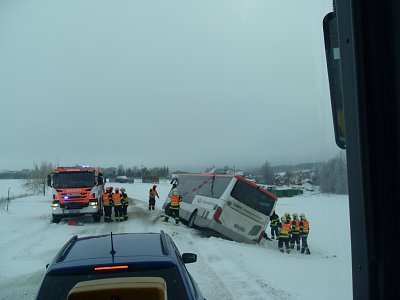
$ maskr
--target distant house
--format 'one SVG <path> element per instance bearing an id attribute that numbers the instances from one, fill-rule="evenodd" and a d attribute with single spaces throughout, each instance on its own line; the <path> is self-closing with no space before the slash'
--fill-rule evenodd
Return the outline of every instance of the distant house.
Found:
<path id="1" fill-rule="evenodd" d="M 126 176 L 117 176 L 116 178 L 116 182 L 121 183 L 127 183 L 128 181 L 128 177 Z"/>
<path id="2" fill-rule="evenodd" d="M 155 176 L 143 176 L 142 179 L 142 183 L 159 183 L 159 177 Z"/>

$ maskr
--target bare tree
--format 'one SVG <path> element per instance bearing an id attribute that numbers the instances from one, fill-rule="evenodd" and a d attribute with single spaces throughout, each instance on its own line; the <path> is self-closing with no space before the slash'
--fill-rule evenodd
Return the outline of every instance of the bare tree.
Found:
<path id="1" fill-rule="evenodd" d="M 266 161 L 261 168 L 261 172 L 262 176 L 264 179 L 266 184 L 274 184 L 275 180 L 275 176 L 271 166 L 269 162 L 267 161 Z"/>
<path id="2" fill-rule="evenodd" d="M 125 174 L 126 172 L 124 166 L 121 164 L 120 164 L 117 169 L 117 175 L 120 176 L 127 175 Z"/>
<path id="3" fill-rule="evenodd" d="M 24 184 L 24 188 L 37 194 L 38 195 L 41 193 L 46 194 L 47 180 L 47 176 L 51 171 L 53 169 L 53 165 L 50 163 L 45 162 L 41 162 L 40 166 L 39 164 L 34 163 L 34 168 L 29 177 Z"/>
<path id="4" fill-rule="evenodd" d="M 340 154 L 326 163 L 321 166 L 319 170 L 319 181 L 321 192 L 341 194 L 347 194 L 348 190 L 347 177 L 347 164 L 346 159 L 345 152 L 341 152 Z"/>

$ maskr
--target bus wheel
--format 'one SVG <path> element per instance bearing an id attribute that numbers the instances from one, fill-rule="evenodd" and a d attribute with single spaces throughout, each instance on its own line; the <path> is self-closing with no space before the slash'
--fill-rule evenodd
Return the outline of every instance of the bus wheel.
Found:
<path id="1" fill-rule="evenodd" d="M 101 218 L 101 217 L 100 213 L 95 213 L 97 214 L 93 214 L 93 218 L 94 222 L 100 222 Z"/>
<path id="2" fill-rule="evenodd" d="M 188 226 L 189 228 L 193 228 L 194 227 L 194 223 L 197 216 L 197 211 L 198 210 L 194 211 L 190 217 L 188 222 Z"/>

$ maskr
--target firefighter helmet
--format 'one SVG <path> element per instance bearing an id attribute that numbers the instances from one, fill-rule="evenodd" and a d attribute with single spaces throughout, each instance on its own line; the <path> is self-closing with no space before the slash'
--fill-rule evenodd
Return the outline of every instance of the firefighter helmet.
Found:
<path id="1" fill-rule="evenodd" d="M 305 219 L 305 214 L 303 213 L 301 213 L 300 216 L 301 219 Z"/>
<path id="2" fill-rule="evenodd" d="M 109 186 L 110 187 L 106 187 L 106 191 L 110 191 L 110 193 L 113 189 L 113 187 Z"/>
<path id="3" fill-rule="evenodd" d="M 284 214 L 285 218 L 290 218 L 290 213 L 286 212 L 288 213 L 285 213 L 285 216 Z"/>
<path id="4" fill-rule="evenodd" d="M 282 216 L 281 218 L 281 222 L 284 223 L 286 222 L 286 220 L 285 216 Z"/>
<path id="5" fill-rule="evenodd" d="M 292 213 L 293 219 L 297 219 L 298 218 L 298 214 L 297 213 L 293 213 L 293 215 Z"/>
<path id="6" fill-rule="evenodd" d="M 153 185 L 153 189 L 155 189 L 157 186 L 158 185 Z"/>
<path id="7" fill-rule="evenodd" d="M 123 186 L 120 190 L 121 192 L 125 192 L 125 188 Z"/>
<path id="8" fill-rule="evenodd" d="M 119 187 L 116 187 L 115 190 L 115 192 L 119 192 Z"/>

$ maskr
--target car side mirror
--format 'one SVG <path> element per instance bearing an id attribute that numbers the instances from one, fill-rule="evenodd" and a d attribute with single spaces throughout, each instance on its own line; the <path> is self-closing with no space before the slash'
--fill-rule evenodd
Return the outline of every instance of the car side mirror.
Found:
<path id="1" fill-rule="evenodd" d="M 346 149 L 345 125 L 344 116 L 344 108 L 342 84 L 342 76 L 340 51 L 339 42 L 338 26 L 336 14 L 334 11 L 326 15 L 323 20 L 323 27 L 325 47 L 330 93 L 333 118 L 334 124 L 335 138 L 337 146 L 342 149 Z"/>
<path id="2" fill-rule="evenodd" d="M 104 182 L 104 178 L 100 176 L 99 178 L 98 176 L 98 185 L 103 185 L 105 181 Z"/>
<path id="3" fill-rule="evenodd" d="M 47 186 L 51 187 L 51 176 L 49 175 L 47 175 Z"/>
<path id="4" fill-rule="evenodd" d="M 197 254 L 191 253 L 183 253 L 182 255 L 182 259 L 185 264 L 188 263 L 193 263 L 197 261 Z"/>

